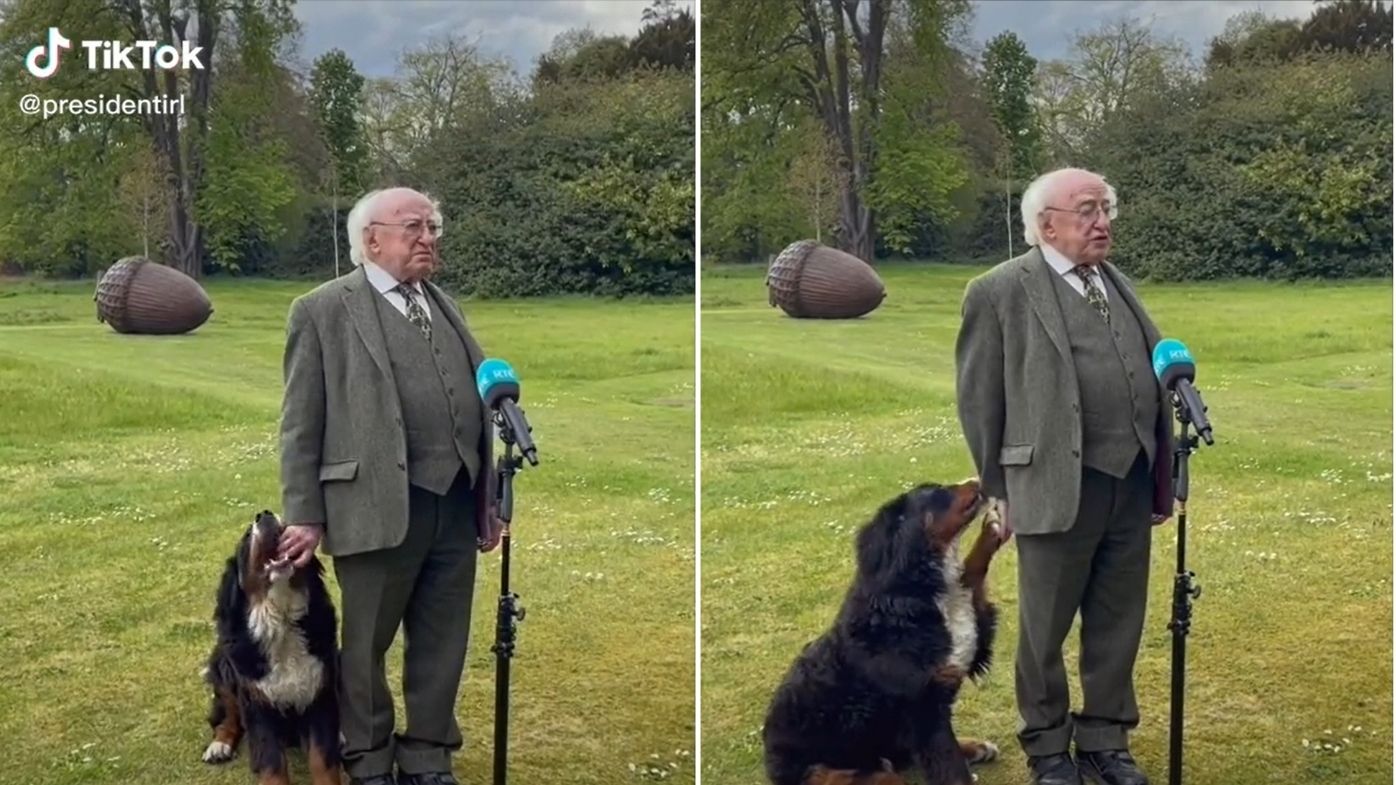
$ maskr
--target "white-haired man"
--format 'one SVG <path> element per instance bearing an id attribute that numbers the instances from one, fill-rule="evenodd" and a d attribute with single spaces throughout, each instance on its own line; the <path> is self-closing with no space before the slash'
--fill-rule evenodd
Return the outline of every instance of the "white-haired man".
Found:
<path id="1" fill-rule="evenodd" d="M 1151 352 L 1161 337 L 1127 280 L 1107 259 L 1116 207 L 1114 190 L 1097 173 L 1067 168 L 1041 176 L 1026 189 L 1022 202 L 1023 229 L 1030 251 L 969 282 L 956 349 L 958 414 L 986 493 L 1007 500 L 1009 533 L 1017 532 L 1020 629 L 1015 671 L 1016 700 L 1022 721 L 1019 733 L 1034 785 L 1078 785 L 1083 775 L 1102 785 L 1144 785 L 1147 781 L 1128 752 L 1128 733 L 1140 722 L 1132 678 L 1145 615 L 1152 526 L 1170 517 L 1171 430 L 1165 394 L 1151 370 Z M 1080 614 L 1082 708 L 1073 714 L 1061 651 L 1076 613 Z"/>
<path id="2" fill-rule="evenodd" d="M 305 565 L 320 542 L 332 559 L 341 594 L 342 635 L 339 692 L 344 763 L 355 784 L 384 785 L 397 785 L 454 785 L 449 758 L 464 744 L 454 712 L 467 647 L 477 550 L 493 550 L 501 533 L 493 505 L 490 459 L 492 434 L 473 379 L 483 355 L 454 300 L 428 280 L 439 266 L 440 209 L 429 197 L 407 188 L 392 188 L 366 194 L 346 219 L 355 270 L 294 300 L 290 310 L 284 359 L 285 388 L 281 424 L 281 468 L 285 530 L 280 554 Z M 406 638 L 402 683 L 407 725 L 395 735 L 394 705 L 384 670 L 384 657 L 401 623 Z"/>

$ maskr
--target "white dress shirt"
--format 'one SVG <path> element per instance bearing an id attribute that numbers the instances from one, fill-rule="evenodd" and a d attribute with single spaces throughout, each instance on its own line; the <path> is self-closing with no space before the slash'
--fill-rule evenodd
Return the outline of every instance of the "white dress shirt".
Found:
<path id="1" fill-rule="evenodd" d="M 370 261 L 364 261 L 363 266 L 368 279 L 373 286 L 399 312 L 406 316 L 408 305 L 404 296 L 394 289 L 401 283 L 384 269 Z M 407 285 L 415 292 L 415 298 L 427 315 L 429 322 L 432 317 L 432 311 L 425 291 L 420 282 L 416 282 Z"/>
<path id="2" fill-rule="evenodd" d="M 1085 296 L 1085 283 L 1074 270 L 1077 265 L 1065 257 L 1060 251 L 1044 243 L 1038 246 L 1047 262 L 1063 279 L 1066 283 L 1079 293 Z M 1090 272 L 1092 281 L 1100 291 L 1107 302 L 1109 295 L 1101 272 L 1098 265 L 1091 265 Z"/>

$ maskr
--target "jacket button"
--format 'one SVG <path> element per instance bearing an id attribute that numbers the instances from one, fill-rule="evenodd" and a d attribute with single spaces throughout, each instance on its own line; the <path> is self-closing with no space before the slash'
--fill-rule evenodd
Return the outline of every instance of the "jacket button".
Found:
<path id="1" fill-rule="evenodd" d="M 1076 449 L 1073 449 L 1072 452 L 1073 457 L 1079 458 L 1080 456 L 1080 451 Z"/>
<path id="2" fill-rule="evenodd" d="M 1073 402 L 1072 407 L 1073 412 L 1078 412 L 1080 411 L 1079 406 L 1079 404 L 1074 403 Z"/>
<path id="3" fill-rule="evenodd" d="M 397 462 L 397 467 L 401 470 L 405 470 L 405 463 L 401 461 Z"/>

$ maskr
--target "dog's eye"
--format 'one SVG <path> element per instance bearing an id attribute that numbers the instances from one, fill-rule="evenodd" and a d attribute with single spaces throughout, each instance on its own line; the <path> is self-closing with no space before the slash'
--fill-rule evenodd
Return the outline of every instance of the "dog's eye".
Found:
<path id="1" fill-rule="evenodd" d="M 949 490 L 942 487 L 935 486 L 922 489 L 917 495 L 916 504 L 922 511 L 936 512 L 948 509 L 953 501 L 953 494 Z"/>

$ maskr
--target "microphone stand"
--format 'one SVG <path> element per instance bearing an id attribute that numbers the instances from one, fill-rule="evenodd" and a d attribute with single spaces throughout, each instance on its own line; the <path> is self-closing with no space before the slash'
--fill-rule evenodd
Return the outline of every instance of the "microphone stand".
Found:
<path id="1" fill-rule="evenodd" d="M 495 720 L 493 781 L 495 785 L 505 785 L 507 777 L 507 761 L 510 661 L 514 654 L 517 623 L 525 619 L 525 608 L 519 604 L 519 595 L 510 591 L 510 568 L 511 546 L 510 526 L 513 508 L 513 476 L 523 466 L 524 458 L 513 454 L 517 438 L 504 417 L 497 415 L 496 420 L 505 449 L 497 462 L 498 494 L 498 516 L 504 525 L 501 535 L 502 556 L 501 571 L 501 585 L 497 612 L 496 641 L 491 650 L 496 656 Z"/>
<path id="2" fill-rule="evenodd" d="M 1186 542 L 1187 502 L 1189 494 L 1188 459 L 1198 446 L 1198 436 L 1189 433 L 1189 426 L 1192 420 L 1189 408 L 1182 396 L 1176 394 L 1172 396 L 1177 420 L 1181 423 L 1181 432 L 1175 445 L 1172 477 L 1174 497 L 1178 501 L 1177 558 L 1173 594 L 1172 617 L 1168 626 L 1172 633 L 1172 663 L 1168 785 L 1182 785 L 1182 756 L 1186 637 L 1189 633 L 1193 600 L 1201 596 L 1201 586 L 1195 580 L 1195 573 L 1186 569 Z"/>

